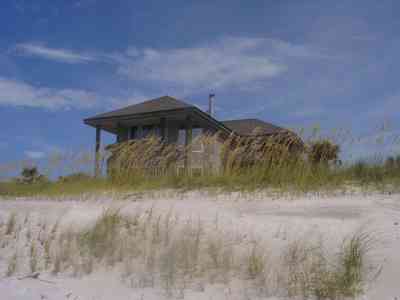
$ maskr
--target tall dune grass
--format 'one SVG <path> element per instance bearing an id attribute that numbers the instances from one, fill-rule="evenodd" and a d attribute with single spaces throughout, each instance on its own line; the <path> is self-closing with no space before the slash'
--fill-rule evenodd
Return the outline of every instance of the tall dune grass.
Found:
<path id="1" fill-rule="evenodd" d="M 71 155 L 66 158 L 74 166 L 81 166 L 81 169 L 74 167 L 77 172 L 59 179 L 35 184 L 20 184 L 16 181 L 0 182 L 0 195 L 19 196 L 42 194 L 48 195 L 75 194 L 90 192 L 115 190 L 177 188 L 190 189 L 204 187 L 213 187 L 232 190 L 252 190 L 269 188 L 285 192 L 299 192 L 344 190 L 350 186 L 379 189 L 393 192 L 400 181 L 400 159 L 394 158 L 379 162 L 362 161 L 340 164 L 332 152 L 332 147 L 325 147 L 330 144 L 326 139 L 318 140 L 304 144 L 296 135 L 286 132 L 281 134 L 267 137 L 244 137 L 232 136 L 222 139 L 219 134 L 202 136 L 195 140 L 193 144 L 201 145 L 201 151 L 193 152 L 194 145 L 185 146 L 174 144 L 164 144 L 159 138 L 153 137 L 137 141 L 132 140 L 109 146 L 106 152 L 102 153 L 103 176 L 95 178 L 88 175 L 77 176 L 93 165 L 93 157 L 82 152 L 75 156 Z M 49 160 L 58 169 L 62 160 L 59 156 Z M 319 153 L 312 152 L 315 145 L 319 147 Z M 185 162 L 191 167 L 185 170 Z"/>
<path id="2" fill-rule="evenodd" d="M 7 243 L 0 252 L 8 253 L 6 276 L 14 276 L 26 272 L 45 272 L 80 277 L 89 274 L 105 267 L 117 270 L 123 282 L 132 287 L 162 287 L 167 295 L 178 297 L 185 291 L 199 285 L 219 284 L 228 285 L 239 280 L 251 287 L 253 297 L 279 296 L 294 299 L 329 299 L 333 300 L 360 295 L 371 277 L 371 270 L 378 269 L 368 261 L 371 248 L 369 235 L 357 233 L 344 240 L 337 256 L 333 256 L 326 253 L 322 244 L 305 241 L 295 241 L 282 245 L 281 255 L 270 256 L 269 241 L 257 242 L 247 239 L 243 233 L 238 234 L 215 226 L 206 226 L 201 220 L 183 219 L 170 213 L 159 214 L 156 210 L 138 211 L 132 215 L 124 215 L 118 210 L 107 209 L 94 223 L 82 227 L 64 228 L 27 221 L 24 229 L 22 225 L 13 227 L 13 233 L 20 238 L 19 242 L 12 236 L 6 234 L 4 239 Z M 20 254 L 8 250 L 22 245 L 26 245 L 18 250 Z M 20 215 L 13 216 L 19 225 L 23 222 Z M 20 232 L 29 229 L 32 234 L 28 236 Z M 4 234 L 5 228 L 0 228 L 0 234 Z"/>

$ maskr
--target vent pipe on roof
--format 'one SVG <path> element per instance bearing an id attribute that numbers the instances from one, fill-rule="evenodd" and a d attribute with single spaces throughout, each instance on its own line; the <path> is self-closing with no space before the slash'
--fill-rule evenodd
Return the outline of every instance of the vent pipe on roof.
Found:
<path id="1" fill-rule="evenodd" d="M 209 104 L 208 113 L 211 117 L 212 116 L 214 115 L 214 111 L 213 100 L 215 96 L 215 94 L 209 94 Z"/>

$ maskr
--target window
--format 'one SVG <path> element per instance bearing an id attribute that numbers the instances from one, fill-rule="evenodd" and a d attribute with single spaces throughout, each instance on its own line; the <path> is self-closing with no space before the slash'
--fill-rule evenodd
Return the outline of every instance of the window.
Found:
<path id="1" fill-rule="evenodd" d="M 129 139 L 136 139 L 137 137 L 137 127 L 131 127 L 129 133 Z"/>
<path id="2" fill-rule="evenodd" d="M 201 137 L 203 132 L 203 128 L 193 128 L 192 131 L 192 151 L 195 152 L 203 152 L 204 150 L 203 144 L 201 141 Z M 178 138 L 178 144 L 181 145 L 186 145 L 186 129 L 179 129 Z"/>
<path id="3" fill-rule="evenodd" d="M 186 141 L 186 130 L 184 129 L 179 129 L 178 134 L 178 145 L 185 145 Z"/>
<path id="4" fill-rule="evenodd" d="M 141 137 L 145 138 L 147 137 L 154 136 L 159 137 L 161 133 L 160 128 L 159 126 L 151 125 L 146 125 L 148 126 L 143 126 L 143 136 Z"/>
<path id="5" fill-rule="evenodd" d="M 147 125 L 149 126 L 143 126 L 143 132 L 142 137 L 145 138 L 149 137 L 152 133 L 153 127 L 152 125 Z"/>
<path id="6" fill-rule="evenodd" d="M 201 128 L 194 128 L 193 131 L 193 136 L 192 151 L 195 152 L 204 152 L 204 146 L 201 138 L 203 133 L 203 129 Z"/>
<path id="7" fill-rule="evenodd" d="M 159 126 L 154 126 L 153 133 L 156 137 L 160 137 L 161 135 L 161 130 Z"/>

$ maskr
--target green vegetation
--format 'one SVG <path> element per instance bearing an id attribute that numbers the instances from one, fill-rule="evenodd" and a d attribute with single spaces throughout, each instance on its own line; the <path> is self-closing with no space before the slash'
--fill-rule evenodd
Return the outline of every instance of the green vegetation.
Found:
<path id="1" fill-rule="evenodd" d="M 124 220 L 123 219 L 118 211 L 114 211 L 106 210 L 103 214 L 97 221 L 91 229 L 86 231 L 82 232 L 78 239 L 78 245 L 88 253 L 92 256 L 97 259 L 102 259 L 108 255 L 112 255 L 108 252 L 113 250 L 113 247 L 109 247 L 117 242 L 118 235 Z"/>
<path id="2" fill-rule="evenodd" d="M 336 163 L 338 159 L 340 147 L 339 146 L 334 144 L 328 140 L 322 140 L 318 141 L 315 141 L 310 144 L 308 154 L 310 163 L 314 164 L 315 165 L 322 164 L 326 164 L 332 161 Z"/>
<path id="3" fill-rule="evenodd" d="M 47 180 L 45 176 L 40 174 L 36 168 L 25 168 L 20 177 L 15 180 L 0 183 L 0 196 L 28 196 L 39 195 L 48 196 L 73 195 L 98 192 L 123 192 L 133 190 L 150 190 L 166 188 L 184 189 L 215 188 L 230 190 L 253 190 L 269 188 L 278 191 L 303 193 L 308 192 L 345 190 L 350 187 L 369 188 L 392 191 L 400 184 L 400 157 L 389 157 L 386 161 L 378 162 L 361 161 L 351 164 L 341 164 L 339 160 L 339 146 L 327 140 L 317 140 L 305 145 L 293 135 L 285 134 L 280 136 L 264 137 L 230 137 L 221 143 L 218 135 L 201 137 L 202 150 L 202 161 L 203 171 L 190 174 L 186 171 L 182 171 L 187 151 L 191 150 L 191 145 L 187 148 L 177 145 L 165 145 L 158 139 L 153 137 L 139 141 L 129 141 L 108 147 L 110 155 L 103 157 L 103 161 L 108 161 L 108 175 L 96 179 L 83 172 L 73 172 L 54 181 Z M 217 156 L 222 166 L 212 160 Z M 217 167 L 222 171 L 216 172 Z"/>
<path id="4" fill-rule="evenodd" d="M 24 167 L 21 173 L 21 176 L 15 179 L 16 182 L 20 184 L 32 185 L 33 184 L 39 184 L 44 183 L 48 181 L 47 177 L 39 173 L 37 167 Z"/>
<path id="5" fill-rule="evenodd" d="M 324 251 L 324 245 L 320 242 L 312 242 L 304 239 L 285 243 L 273 259 L 269 256 L 270 250 L 267 241 L 251 242 L 245 238 L 238 239 L 238 233 L 214 226 L 209 227 L 200 220 L 185 219 L 166 213 L 160 214 L 152 209 L 143 212 L 137 211 L 132 214 L 124 215 L 118 210 L 108 209 L 103 212 L 94 223 L 72 229 L 29 222 L 26 225 L 33 234 L 26 239 L 26 243 L 29 247 L 29 255 L 25 256 L 10 252 L 5 276 L 12 276 L 29 267 L 31 272 L 40 272 L 51 271 L 55 274 L 61 273 L 79 276 L 92 273 L 107 266 L 121 273 L 121 279 L 128 284 L 134 280 L 139 288 L 161 286 L 169 297 L 178 297 L 180 292 L 194 284 L 227 284 L 241 280 L 245 280 L 251 288 L 253 298 L 279 295 L 285 298 L 296 299 L 352 299 L 362 294 L 366 284 L 376 278 L 379 268 L 370 262 L 371 238 L 369 234 L 356 232 L 344 240 L 342 246 L 338 245 L 338 254 Z M 9 238 L 7 247 L 13 249 L 15 239 Z M 22 226 L 15 226 L 15 234 L 21 236 Z M 21 222 L 23 218 L 17 215 L 13 217 L 17 222 Z M 35 230 L 35 226 L 41 226 L 42 231 Z M 46 246 L 40 247 L 42 241 Z"/>
<path id="6" fill-rule="evenodd" d="M 16 215 L 17 214 L 13 213 L 9 216 L 9 219 L 7 220 L 5 233 L 6 235 L 10 235 L 14 232 L 16 224 Z"/>
<path id="7" fill-rule="evenodd" d="M 69 182 L 61 182 L 57 181 L 53 182 L 49 181 L 49 182 L 38 183 L 26 185 L 27 184 L 22 185 L 17 182 L 4 182 L 0 183 L 0 195 L 16 197 L 41 195 L 50 197 L 54 196 L 71 195 L 77 195 L 85 193 L 108 191 L 113 189 L 113 185 L 104 179 L 99 179 L 92 178 L 85 180 L 81 180 Z"/>
<path id="8" fill-rule="evenodd" d="M 303 240 L 291 243 L 285 250 L 283 257 L 287 275 L 285 283 L 289 298 L 297 295 L 301 295 L 303 299 L 309 299 L 315 297 L 318 299 L 353 299 L 364 292 L 365 283 L 373 281 L 380 274 L 380 267 L 371 265 L 367 261 L 368 253 L 372 250 L 373 238 L 369 233 L 361 232 L 356 232 L 344 240 L 341 248 L 335 260 L 328 259 L 328 257 L 324 251 L 322 245 L 316 245 L 310 244 Z"/>

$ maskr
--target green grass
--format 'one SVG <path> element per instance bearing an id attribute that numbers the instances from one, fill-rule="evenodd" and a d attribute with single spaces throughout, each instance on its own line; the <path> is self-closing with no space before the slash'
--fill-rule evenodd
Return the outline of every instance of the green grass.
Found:
<path id="1" fill-rule="evenodd" d="M 192 190 L 202 188 L 216 188 L 228 191 L 251 191 L 270 188 L 282 192 L 302 193 L 323 191 L 327 192 L 346 189 L 349 185 L 365 189 L 376 189 L 384 191 L 396 191 L 396 186 L 400 186 L 400 170 L 388 170 L 383 166 L 356 165 L 338 168 L 328 168 L 324 166 L 315 166 L 299 163 L 292 166 L 268 167 L 254 167 L 218 175 L 213 174 L 200 176 L 175 175 L 153 176 L 138 175 L 134 176 L 127 175 L 123 182 L 105 178 L 89 178 L 77 180 L 24 184 L 13 182 L 0 182 L 0 195 L 12 197 L 46 196 L 47 197 L 70 196 L 86 194 L 109 192 L 122 192 L 156 190 L 170 188 L 184 190 Z"/>
<path id="2" fill-rule="evenodd" d="M 362 233 L 357 233 L 346 239 L 345 239 L 339 256 L 339 260 L 335 274 L 335 281 L 337 286 L 345 296 L 351 297 L 355 295 L 363 293 L 363 285 L 367 279 L 365 270 L 367 266 L 367 262 L 365 260 L 366 255 L 371 249 L 373 245 L 373 239 L 370 234 L 361 232 Z"/>
<path id="3" fill-rule="evenodd" d="M 100 192 L 112 190 L 113 186 L 110 182 L 104 179 L 91 179 L 67 182 L 50 182 L 30 184 L 22 184 L 14 182 L 0 182 L 0 195 L 4 196 L 19 197 L 26 197 L 40 195 L 52 197 L 52 196 L 71 195 L 78 195 L 84 193 Z"/>
<path id="4" fill-rule="evenodd" d="M 371 264 L 369 260 L 370 252 L 373 248 L 373 239 L 370 233 L 363 232 L 356 232 L 343 240 L 342 246 L 336 258 L 328 257 L 323 249 L 323 245 L 315 245 L 309 244 L 306 240 L 296 241 L 292 243 L 285 249 L 283 262 L 287 272 L 286 287 L 289 298 L 301 294 L 303 299 L 309 299 L 313 296 L 317 299 L 353 299 L 357 296 L 363 294 L 366 284 L 376 279 L 379 274 L 381 269 L 376 265 Z"/>
<path id="5" fill-rule="evenodd" d="M 118 210 L 113 211 L 111 210 L 106 210 L 90 230 L 85 231 L 81 233 L 78 239 L 78 243 L 79 247 L 83 248 L 92 256 L 97 259 L 103 259 L 107 255 L 111 255 L 109 250 L 114 250 L 111 245 L 115 244 L 117 242 L 117 238 L 123 225 L 124 221 Z"/>
<path id="6" fill-rule="evenodd" d="M 23 177 L 10 182 L 0 182 L 0 195 L 13 197 L 38 195 L 52 197 L 93 193 L 141 191 L 169 188 L 185 190 L 204 188 L 213 188 L 232 191 L 252 191 L 262 189 L 270 189 L 286 193 L 328 192 L 346 189 L 350 186 L 366 189 L 375 189 L 393 192 L 400 183 L 400 159 L 392 158 L 384 162 L 359 162 L 340 166 L 336 164 L 338 148 L 325 141 L 312 144 L 307 148 L 300 147 L 287 136 L 269 139 L 230 138 L 223 143 L 216 142 L 217 136 L 204 137 L 204 153 L 210 154 L 204 161 L 206 173 L 196 176 L 176 173 L 177 167 L 184 159 L 185 150 L 178 145 L 165 145 L 160 140 L 153 138 L 141 141 L 130 141 L 116 145 L 111 149 L 110 172 L 108 178 L 94 178 L 79 172 L 62 177 L 56 181 L 40 180 L 28 180 Z M 211 171 L 212 162 L 207 161 L 212 155 L 216 144 L 220 146 L 218 156 L 222 163 L 222 171 L 218 173 Z"/>

